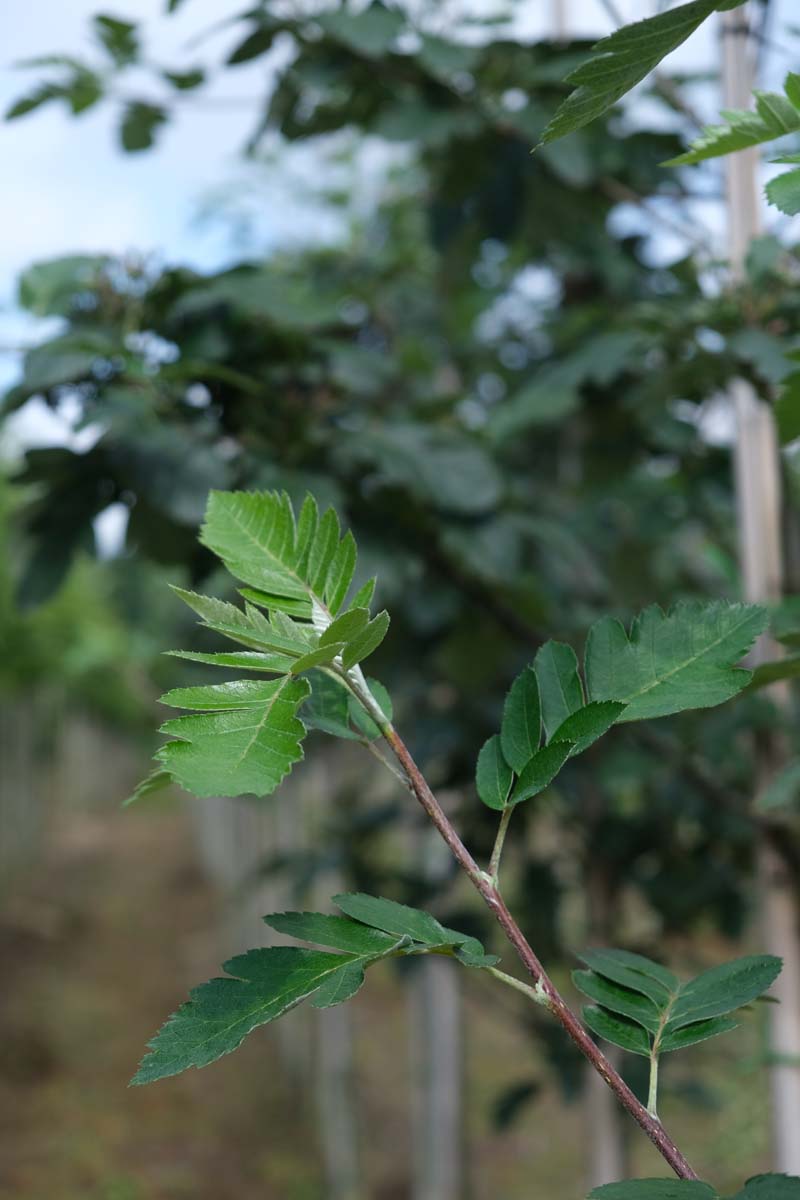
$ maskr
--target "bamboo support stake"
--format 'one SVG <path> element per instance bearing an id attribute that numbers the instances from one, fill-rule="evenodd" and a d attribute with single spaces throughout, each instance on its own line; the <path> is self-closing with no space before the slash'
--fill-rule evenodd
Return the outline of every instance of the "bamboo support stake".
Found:
<path id="1" fill-rule="evenodd" d="M 784 959 L 784 969 L 772 993 L 782 1002 L 769 1011 L 772 1063 L 770 1070 L 775 1170 L 800 1175 L 800 936 L 797 900 L 785 861 L 774 846 L 762 837 L 758 852 L 760 898 L 765 948 Z M 781 598 L 783 572 L 781 526 L 780 458 L 772 408 L 759 400 L 749 382 L 737 379 L 730 388 L 737 424 L 735 471 L 739 529 L 739 549 L 745 599 L 770 604 Z M 731 156 L 728 160 L 729 253 L 734 281 L 743 278 L 749 244 L 760 232 L 760 206 L 758 190 L 758 150 L 752 149 Z M 749 35 L 748 6 L 723 15 L 723 75 L 726 108 L 751 108 L 755 70 Z M 752 654 L 753 665 L 776 656 L 776 647 L 764 638 Z M 764 757 L 759 787 L 766 785 L 777 764 Z M 786 687 L 774 684 L 771 695 L 777 704 L 787 703 Z"/>

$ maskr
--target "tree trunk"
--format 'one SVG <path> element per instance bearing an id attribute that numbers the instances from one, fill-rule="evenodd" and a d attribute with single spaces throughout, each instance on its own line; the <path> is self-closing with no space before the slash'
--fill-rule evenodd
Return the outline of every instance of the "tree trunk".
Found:
<path id="1" fill-rule="evenodd" d="M 800 1175 L 800 936 L 797 901 L 788 869 L 777 849 L 763 838 L 758 849 L 760 902 L 765 948 L 785 959 L 783 971 L 772 993 L 782 1003 L 769 1009 L 771 1052 L 775 1060 L 769 1071 L 773 1111 L 774 1167 L 781 1172 Z M 749 383 L 738 379 L 731 389 L 738 427 L 735 464 L 743 590 L 747 600 L 770 603 L 780 598 L 782 587 L 781 502 L 779 453 L 772 408 L 759 400 Z M 742 278 L 749 243 L 759 232 L 758 151 L 753 149 L 731 156 L 728 161 L 728 199 L 730 255 L 734 278 Z M 723 15 L 723 54 L 725 105 L 730 108 L 751 108 L 754 68 L 746 27 L 749 6 Z M 759 787 L 766 787 L 777 766 L 774 749 L 763 754 L 760 765 Z M 776 647 L 764 638 L 753 652 L 753 665 L 777 655 Z M 772 692 L 777 704 L 787 703 L 786 688 L 776 684 Z"/>

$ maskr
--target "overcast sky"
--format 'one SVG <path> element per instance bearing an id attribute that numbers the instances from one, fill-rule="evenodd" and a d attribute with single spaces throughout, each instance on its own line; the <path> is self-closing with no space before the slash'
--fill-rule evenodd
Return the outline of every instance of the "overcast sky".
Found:
<path id="1" fill-rule="evenodd" d="M 48 105 L 30 117 L 0 126 L 4 167 L 0 214 L 5 235 L 0 241 L 0 387 L 14 377 L 17 359 L 8 349 L 35 337 L 35 328 L 15 311 L 13 300 L 18 273 L 30 262 L 72 252 L 153 252 L 170 261 L 182 260 L 204 268 L 220 266 L 233 251 L 223 226 L 198 225 L 197 215 L 202 199 L 243 171 L 236 159 L 253 114 L 247 102 L 263 93 L 267 66 L 260 60 L 222 73 L 215 94 L 227 102 L 217 107 L 187 102 L 179 119 L 167 126 L 153 152 L 128 156 L 117 150 L 115 122 L 119 107 L 104 103 L 75 120 L 58 104 Z M 148 57 L 165 64 L 188 64 L 186 41 L 224 16 L 241 10 L 241 0 L 186 0 L 174 17 L 164 17 L 165 0 L 26 0 L 16 0 L 0 18 L 0 37 L 6 68 L 0 77 L 0 107 L 4 108 L 32 85 L 38 73 L 10 69 L 17 60 L 52 52 L 81 54 L 88 46 L 88 17 L 98 9 L 142 21 L 148 35 Z M 302 222 L 286 188 L 265 179 L 262 234 L 264 245 L 303 234 Z M 578 34 L 603 34 L 613 27 L 601 0 L 563 0 L 572 29 Z M 705 26 L 680 53 L 680 67 L 712 69 L 718 58 L 714 30 Z M 520 26 L 528 34 L 546 33 L 551 26 L 554 0 L 518 0 Z M 222 58 L 241 33 L 232 28 L 197 49 L 198 56 Z M 627 20 L 652 12 L 656 0 L 616 0 L 616 6 Z M 485 7 L 491 0 L 471 0 L 471 8 Z M 787 13 L 796 0 L 782 0 Z"/>

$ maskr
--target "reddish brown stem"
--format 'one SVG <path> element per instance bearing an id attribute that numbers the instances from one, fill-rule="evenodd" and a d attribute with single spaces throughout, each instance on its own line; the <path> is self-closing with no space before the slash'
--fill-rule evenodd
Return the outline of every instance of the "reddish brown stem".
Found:
<path id="1" fill-rule="evenodd" d="M 622 1105 L 637 1122 L 678 1177 L 682 1179 L 697 1180 L 698 1176 L 657 1119 L 653 1117 L 639 1101 L 569 1008 L 554 985 L 508 909 L 495 884 L 479 867 L 461 840 L 399 735 L 384 719 L 381 723 L 383 736 L 391 747 L 413 793 L 500 925 L 532 979 L 544 1005 L 551 1011 L 581 1052 L 610 1087 Z"/>

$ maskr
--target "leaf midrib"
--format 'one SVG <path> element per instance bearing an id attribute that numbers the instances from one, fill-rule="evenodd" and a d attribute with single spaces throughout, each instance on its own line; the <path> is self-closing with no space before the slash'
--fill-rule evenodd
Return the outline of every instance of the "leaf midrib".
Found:
<path id="1" fill-rule="evenodd" d="M 699 661 L 729 637 L 733 636 L 746 622 L 751 614 L 742 615 L 742 617 L 736 625 L 732 626 L 708 645 L 698 654 L 684 660 L 643 688 L 629 696 L 625 702 L 628 704 L 656 688 L 679 672 Z M 634 645 L 629 639 L 629 647 Z M 654 653 L 651 646 L 652 655 Z"/>

